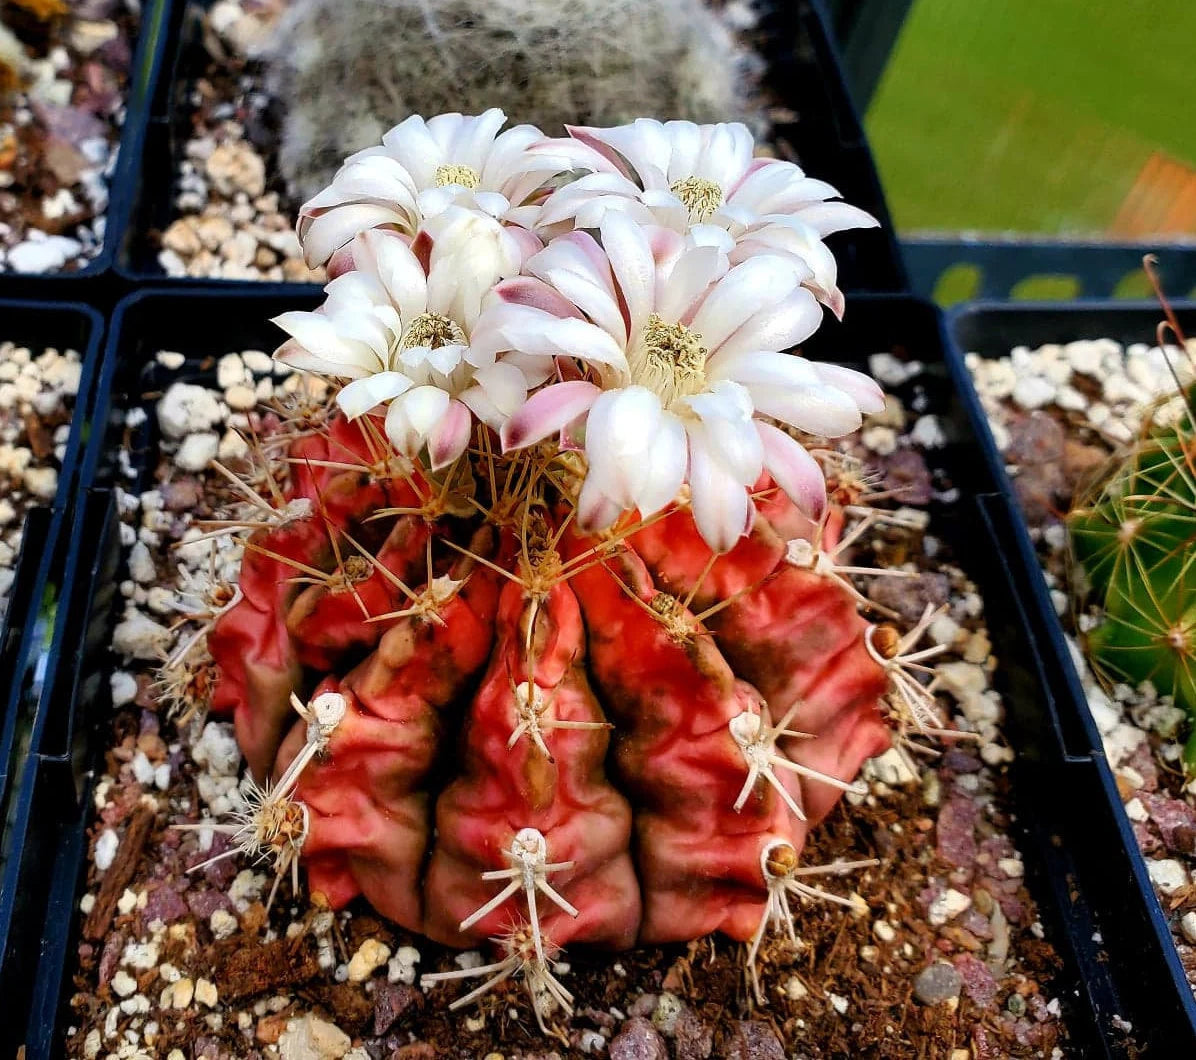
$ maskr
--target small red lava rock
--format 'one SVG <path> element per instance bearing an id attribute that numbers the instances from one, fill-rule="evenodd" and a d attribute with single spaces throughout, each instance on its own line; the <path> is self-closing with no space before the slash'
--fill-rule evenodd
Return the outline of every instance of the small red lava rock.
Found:
<path id="1" fill-rule="evenodd" d="M 378 1036 L 385 1034 L 399 1017 L 409 1008 L 420 1000 L 420 994 L 412 987 L 402 983 L 393 984 L 386 981 L 378 981 L 375 985 L 374 994 L 373 1033 Z"/>
<path id="2" fill-rule="evenodd" d="M 1184 801 L 1142 792 L 1138 796 L 1161 834 L 1163 842 L 1169 850 L 1187 854 L 1193 853 L 1196 848 L 1196 811 Z"/>
<path id="3" fill-rule="evenodd" d="M 739 1021 L 729 1035 L 726 1045 L 726 1060 L 785 1060 L 785 1052 L 773 1029 L 766 1024 L 755 1021 Z"/>
<path id="4" fill-rule="evenodd" d="M 977 814 L 976 804 L 969 798 L 953 797 L 944 804 L 940 812 L 937 824 L 937 839 L 936 844 L 939 856 L 949 864 L 959 867 L 969 867 L 974 863 L 977 850 L 974 831 Z"/>
<path id="5" fill-rule="evenodd" d="M 633 1017 L 625 1022 L 621 1030 L 611 1042 L 609 1048 L 610 1060 L 668 1060 L 668 1051 L 663 1039 L 650 1021 L 642 1017 Z"/>
<path id="6" fill-rule="evenodd" d="M 954 966 L 962 978 L 964 991 L 975 1003 L 983 1008 L 991 1007 L 997 994 L 998 986 L 986 965 L 970 953 L 961 953 L 953 959 Z"/>

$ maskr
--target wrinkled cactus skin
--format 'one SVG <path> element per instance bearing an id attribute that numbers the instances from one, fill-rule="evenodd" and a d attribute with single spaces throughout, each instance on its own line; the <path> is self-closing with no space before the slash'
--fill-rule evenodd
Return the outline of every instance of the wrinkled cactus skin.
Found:
<path id="1" fill-rule="evenodd" d="M 1101 620 L 1085 637 L 1085 649 L 1097 672 L 1111 680 L 1137 685 L 1148 680 L 1160 694 L 1170 696 L 1196 723 L 1196 444 L 1189 415 L 1170 425 L 1152 423 L 1127 453 L 1114 460 L 1086 503 L 1076 506 L 1067 518 L 1073 556 L 1084 574 L 1082 595 L 1093 595 L 1102 608 Z M 1184 750 L 1188 769 L 1196 768 L 1196 730 Z M 1188 393 L 1189 405 L 1196 397 L 1195 388 Z"/>
<path id="2" fill-rule="evenodd" d="M 305 730 L 287 699 L 335 690 L 346 698 L 346 715 L 295 788 L 311 817 L 303 855 L 310 887 L 338 908 L 359 895 L 399 925 L 451 946 L 472 947 L 529 917 L 522 890 L 462 928 L 503 886 L 482 875 L 509 868 L 508 853 L 522 829 L 536 829 L 545 839 L 550 885 L 577 914 L 546 898 L 538 903 L 539 928 L 555 948 L 575 941 L 613 949 L 697 938 L 714 930 L 744 941 L 757 930 L 767 895 L 761 857 L 779 842 L 801 851 L 807 831 L 833 809 L 841 790 L 783 767 L 773 773 L 789 800 L 761 776 L 735 809 L 749 772 L 736 724 L 776 725 L 794 704 L 800 704 L 789 726 L 809 736 L 781 738 L 775 754 L 848 783 L 891 739 L 880 706 L 888 678 L 864 645 L 868 624 L 840 581 L 787 562 L 787 539 L 815 534 L 815 526 L 765 481 L 755 526 L 730 553 L 712 557 L 683 506 L 624 535 L 593 538 L 577 533 L 565 495 L 545 487 L 522 510 L 497 503 L 481 459 L 462 478 L 481 502 L 473 507 L 430 501 L 442 482 L 410 465 L 386 473 L 366 422 L 334 416 L 327 427 L 290 443 L 289 497 L 310 500 L 311 514 L 249 537 L 241 574 L 242 599 L 218 620 L 208 642 L 219 673 L 212 708 L 233 715 L 240 745 L 257 780 L 276 779 L 304 746 Z M 842 521 L 834 511 L 822 529 L 824 548 Z M 327 573 L 325 580 L 302 577 L 295 563 Z M 537 581 L 533 574 L 562 569 L 569 576 Z M 415 607 L 399 581 L 425 602 Z M 509 456 L 498 473 L 516 474 Z"/>

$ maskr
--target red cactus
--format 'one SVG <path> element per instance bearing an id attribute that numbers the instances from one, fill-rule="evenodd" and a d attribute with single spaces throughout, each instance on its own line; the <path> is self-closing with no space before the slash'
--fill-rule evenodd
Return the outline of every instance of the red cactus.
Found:
<path id="1" fill-rule="evenodd" d="M 476 452 L 437 479 L 375 450 L 376 429 L 368 416 L 352 429 L 341 420 L 291 443 L 292 485 L 276 509 L 290 512 L 248 538 L 241 575 L 242 598 L 216 621 L 207 644 L 220 673 L 212 708 L 235 713 L 238 737 L 256 777 L 274 779 L 262 798 L 294 799 L 306 807 L 308 828 L 302 851 L 311 886 L 338 907 L 360 893 L 391 920 L 450 945 L 471 946 L 501 935 L 506 956 L 488 969 L 499 979 L 523 971 L 542 1017 L 546 996 L 565 1006 L 569 996 L 550 973 L 558 946 L 578 941 L 613 948 L 694 938 L 714 930 L 757 945 L 794 875 L 807 829 L 827 814 L 864 762 L 890 742 L 879 705 L 889 683 L 887 657 L 873 646 L 853 588 L 828 564 L 842 516 L 835 510 L 817 526 L 775 496 L 764 502 L 752 532 L 727 554 L 712 554 L 683 506 L 651 521 L 629 521 L 597 539 L 573 527 L 574 466 L 553 448 L 497 458 L 482 427 Z M 289 705 L 295 693 L 316 697 L 294 725 Z M 337 721 L 320 724 L 318 705 L 336 701 Z"/>

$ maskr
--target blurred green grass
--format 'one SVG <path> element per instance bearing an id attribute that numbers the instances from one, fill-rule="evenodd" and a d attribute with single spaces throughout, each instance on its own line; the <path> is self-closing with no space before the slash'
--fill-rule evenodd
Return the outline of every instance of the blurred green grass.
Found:
<path id="1" fill-rule="evenodd" d="M 867 116 L 867 127 L 898 228 L 905 234 L 922 231 L 1039 232 L 1054 235 L 1098 235 L 1107 229 L 1143 165 L 1156 149 L 1196 166 L 1196 0 L 916 0 Z"/>

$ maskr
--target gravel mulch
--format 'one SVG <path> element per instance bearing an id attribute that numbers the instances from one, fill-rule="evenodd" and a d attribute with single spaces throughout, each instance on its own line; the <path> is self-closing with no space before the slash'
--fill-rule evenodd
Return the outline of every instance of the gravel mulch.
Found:
<path id="1" fill-rule="evenodd" d="M 914 756 L 915 773 L 894 750 L 867 765 L 868 794 L 848 798 L 810 838 L 808 863 L 876 857 L 878 865 L 828 882 L 853 908 L 811 902 L 796 908 L 797 946 L 775 938 L 764 945 L 760 972 L 768 1003 L 756 1007 L 745 977 L 744 947 L 714 936 L 683 946 L 610 954 L 569 950 L 561 979 L 577 998 L 575 1015 L 547 1039 L 537 1031 L 520 984 L 509 982 L 458 1014 L 447 1009 L 459 986 L 419 987 L 420 974 L 483 963 L 481 953 L 455 953 L 393 928 L 360 903 L 335 914 L 288 890 L 267 914 L 268 874 L 238 858 L 187 871 L 225 850 L 225 835 L 169 826 L 225 813 L 237 806 L 241 758 L 227 723 L 171 715 L 171 685 L 155 684 L 155 663 L 172 644 L 181 593 L 213 560 L 192 522 L 220 511 L 231 499 L 226 481 L 204 468 L 212 454 L 233 465 L 244 451 L 234 429 L 250 415 L 266 435 L 278 421 L 254 403 L 291 399 L 306 383 L 276 371 L 264 353 L 248 351 L 209 361 L 218 388 L 176 383 L 129 413 L 130 431 L 157 414 L 166 440 L 149 493 L 122 493 L 126 610 L 116 629 L 112 739 L 97 788 L 68 1043 L 71 1058 L 247 1058 L 401 1060 L 465 1056 L 497 1060 L 580 1057 L 771 1060 L 789 1056 L 915 1058 L 1063 1057 L 1067 1032 L 1051 979 L 1059 964 L 1026 888 L 1011 819 L 1008 764 L 1014 755 L 1001 738 L 1003 706 L 990 681 L 995 670 L 977 587 L 954 563 L 925 506 L 958 494 L 927 467 L 923 448 L 942 439 L 933 417 L 914 418 L 896 400 L 849 446 L 893 484 L 907 487 L 898 521 L 868 533 L 855 559 L 908 569 L 916 577 L 863 579 L 858 583 L 910 619 L 929 602 L 949 604 L 928 635 L 945 647 L 938 702 L 950 725 L 981 737 L 953 742 L 940 757 Z M 229 543 L 216 555 L 217 570 L 236 571 L 236 547 Z M 162 364 L 181 369 L 181 356 L 163 353 Z M 186 672 L 189 681 L 205 680 L 202 664 Z"/>
<path id="2" fill-rule="evenodd" d="M 52 503 L 58 486 L 58 472 L 69 436 L 71 415 L 81 376 L 81 360 L 78 351 L 49 348 L 39 350 L 0 341 L 0 623 L 4 618 L 21 543 L 26 514 L 31 507 Z"/>
<path id="3" fill-rule="evenodd" d="M 1138 435 L 1146 416 L 1166 400 L 1177 401 L 1174 381 L 1160 348 L 1141 343 L 1124 346 L 1108 338 L 1013 349 L 1008 357 L 988 360 L 969 354 L 968 362 L 1027 521 L 1109 762 L 1157 894 L 1171 924 L 1174 940 L 1190 982 L 1196 990 L 1196 782 L 1184 774 L 1180 753 L 1187 728 L 1185 712 L 1150 686 L 1107 685 L 1097 680 L 1080 650 L 1082 634 L 1100 621 L 1096 604 L 1075 605 L 1069 585 L 1069 552 L 1064 516 L 1114 454 Z M 1184 380 L 1192 380 L 1185 358 L 1173 347 L 1171 358 Z M 1196 341 L 1189 340 L 1188 355 L 1196 355 Z"/>
<path id="4" fill-rule="evenodd" d="M 0 5 L 0 271 L 33 274 L 78 270 L 100 251 L 109 195 L 108 180 L 115 165 L 138 26 L 139 3 L 131 0 L 4 0 Z"/>

